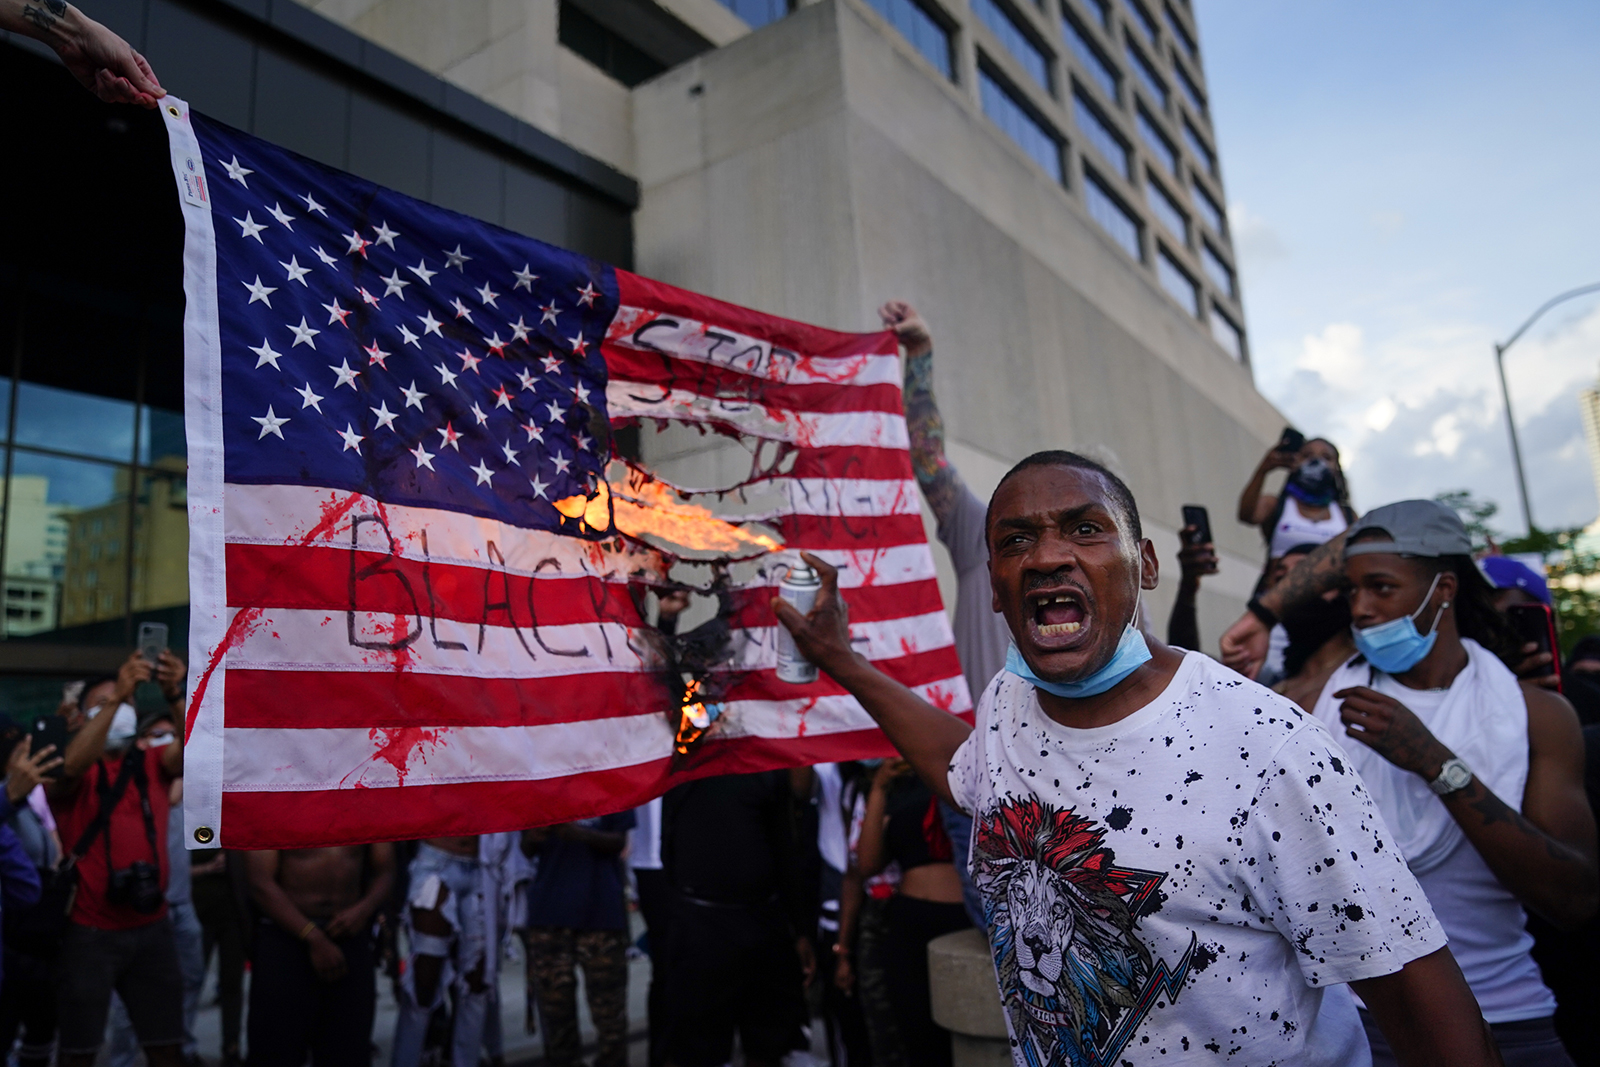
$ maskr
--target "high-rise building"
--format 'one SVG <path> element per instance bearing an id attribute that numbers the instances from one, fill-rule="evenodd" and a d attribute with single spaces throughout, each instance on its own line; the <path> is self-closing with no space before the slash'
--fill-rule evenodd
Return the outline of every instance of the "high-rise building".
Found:
<path id="1" fill-rule="evenodd" d="M 1189 0 L 162 0 L 100 0 L 92 12 L 148 55 L 166 85 L 212 116 L 409 194 L 712 296 L 843 330 L 876 329 L 875 307 L 892 296 L 914 301 L 936 332 L 936 380 L 951 456 L 974 489 L 985 495 L 1009 465 L 1037 448 L 1074 447 L 1111 460 L 1133 487 L 1169 572 L 1182 503 L 1208 505 L 1224 568 L 1201 592 L 1201 634 L 1208 645 L 1240 611 L 1261 565 L 1256 531 L 1228 521 L 1240 487 L 1284 420 L 1254 388 L 1200 40 Z M 21 148 L 0 182 L 43 171 L 61 176 L 67 219 L 19 217 L 0 233 L 0 337 L 19 356 L 8 373 L 16 415 L 0 432 L 16 473 L 47 472 L 85 556 L 53 581 L 86 581 L 93 521 L 130 531 L 146 508 L 126 488 L 155 473 L 155 457 L 182 454 L 180 228 L 150 206 L 172 200 L 164 137 L 153 117 L 94 104 L 31 43 L 0 38 L 0 87 L 35 104 L 0 115 L 0 142 Z M 141 617 L 168 618 L 182 643 L 174 578 L 143 594 L 126 558 L 119 569 L 97 567 L 95 620 L 27 638 L 60 645 L 47 658 L 0 640 L 0 674 L 109 656 L 71 650 L 128 641 Z M 749 469 L 738 445 L 668 433 L 644 433 L 642 456 L 680 483 L 715 488 Z M 1158 621 L 1170 600 L 1170 579 L 1150 598 Z M 86 621 L 91 610 L 68 589 L 64 610 Z M 174 538 L 152 549 L 182 559 Z"/>
<path id="2" fill-rule="evenodd" d="M 5 547 L 4 600 L 5 630 L 20 635 L 52 630 L 57 624 L 59 608 L 59 583 L 64 571 L 71 509 L 50 500 L 49 479 L 39 475 L 14 475 L 9 479 L 4 508 Z"/>
<path id="3" fill-rule="evenodd" d="M 1582 390 L 1579 395 L 1579 404 L 1584 430 L 1591 475 L 1595 483 L 1597 497 L 1600 497 L 1600 387 Z"/>

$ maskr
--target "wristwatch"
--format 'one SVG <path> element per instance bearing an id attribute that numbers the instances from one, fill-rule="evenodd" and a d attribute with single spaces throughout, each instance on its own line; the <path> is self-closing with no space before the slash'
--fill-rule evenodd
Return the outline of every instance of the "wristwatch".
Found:
<path id="1" fill-rule="evenodd" d="M 1443 764 L 1439 775 L 1429 783 L 1429 788 L 1437 795 L 1443 797 L 1467 787 L 1473 777 L 1473 773 L 1466 763 L 1458 758 L 1451 758 Z"/>

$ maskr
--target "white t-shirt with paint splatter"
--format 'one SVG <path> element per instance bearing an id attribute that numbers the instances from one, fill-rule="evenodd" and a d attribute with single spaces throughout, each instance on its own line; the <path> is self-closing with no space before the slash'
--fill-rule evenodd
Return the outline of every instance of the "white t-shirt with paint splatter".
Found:
<path id="1" fill-rule="evenodd" d="M 1344 752 L 1323 726 L 1284 699 L 1198 653 L 1189 652 L 1165 692 L 1145 707 L 1108 727 L 1073 730 L 1045 716 L 1030 683 L 1001 671 L 980 699 L 975 730 L 956 754 L 948 778 L 957 803 L 975 815 L 971 858 L 974 881 L 982 891 L 1016 1063 L 1027 1067 L 1212 1062 L 1234 1065 L 1357 1065 L 1369 1062 L 1366 1043 L 1347 982 L 1387 974 L 1446 945 L 1446 937 Z"/>

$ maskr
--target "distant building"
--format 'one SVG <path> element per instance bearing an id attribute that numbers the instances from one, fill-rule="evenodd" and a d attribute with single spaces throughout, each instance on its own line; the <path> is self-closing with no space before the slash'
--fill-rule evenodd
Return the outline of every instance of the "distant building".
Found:
<path id="1" fill-rule="evenodd" d="M 130 514 L 127 498 L 130 472 L 118 470 L 116 499 L 103 506 L 72 514 L 66 547 L 60 626 L 69 627 L 120 617 L 127 613 L 186 604 L 188 600 L 187 571 L 187 502 L 184 463 L 181 457 L 169 457 L 141 474 L 140 491 Z"/>
<path id="2" fill-rule="evenodd" d="M 13 475 L 9 482 L 7 519 L 5 529 L 4 615 L 6 631 L 22 636 L 56 628 L 58 613 L 58 587 L 66 557 L 70 508 L 49 502 L 49 479 L 35 475 Z"/>
<path id="3" fill-rule="evenodd" d="M 1587 446 L 1588 458 L 1592 477 L 1595 483 L 1597 498 L 1600 498 L 1600 388 L 1591 388 L 1580 391 L 1579 402 Z"/>

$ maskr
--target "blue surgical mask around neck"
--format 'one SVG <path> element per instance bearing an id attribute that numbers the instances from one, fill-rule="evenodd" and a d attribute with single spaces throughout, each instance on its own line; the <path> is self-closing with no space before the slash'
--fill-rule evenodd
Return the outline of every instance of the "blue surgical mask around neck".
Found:
<path id="1" fill-rule="evenodd" d="M 1131 621 L 1124 632 L 1112 657 L 1107 663 L 1087 677 L 1072 682 L 1056 683 L 1040 679 L 1029 667 L 1014 644 L 1009 647 L 1006 663 L 1006 670 L 1045 691 L 1062 698 L 1076 699 L 1097 695 L 1111 689 L 1152 657 L 1143 634 Z"/>
<path id="2" fill-rule="evenodd" d="M 1435 577 L 1418 608 L 1413 613 L 1363 629 L 1351 626 L 1356 649 L 1377 669 L 1391 675 L 1404 673 L 1423 660 L 1436 644 L 1438 625 L 1448 601 L 1440 606 L 1426 635 L 1420 634 L 1415 625 L 1415 617 L 1425 609 L 1443 572 Z"/>

